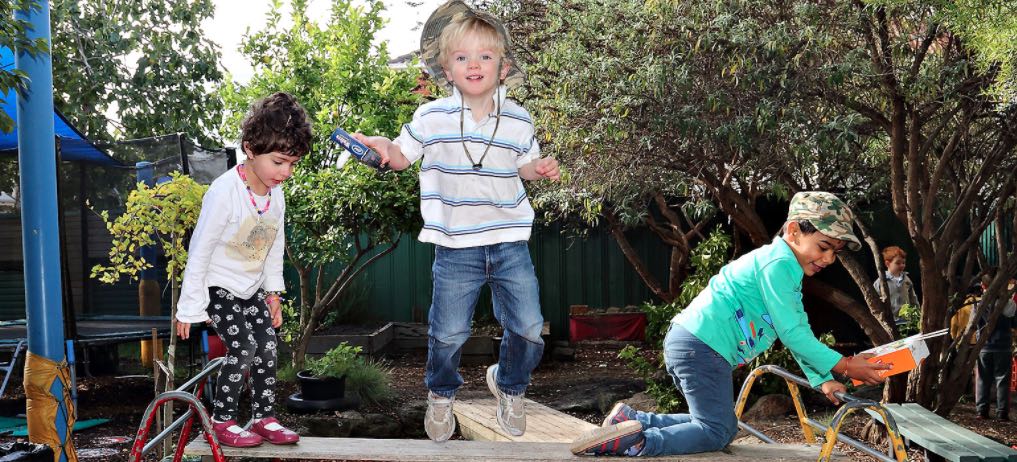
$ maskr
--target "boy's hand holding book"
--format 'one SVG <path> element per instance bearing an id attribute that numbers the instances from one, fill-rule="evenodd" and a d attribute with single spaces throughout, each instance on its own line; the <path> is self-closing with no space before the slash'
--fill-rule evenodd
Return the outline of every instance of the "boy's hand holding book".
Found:
<path id="1" fill-rule="evenodd" d="M 857 355 L 843 358 L 833 367 L 833 372 L 845 375 L 867 385 L 874 385 L 882 382 L 887 378 L 880 372 L 892 369 L 892 364 L 877 362 L 870 362 L 867 360 L 876 356 L 871 353 L 863 353 Z"/>

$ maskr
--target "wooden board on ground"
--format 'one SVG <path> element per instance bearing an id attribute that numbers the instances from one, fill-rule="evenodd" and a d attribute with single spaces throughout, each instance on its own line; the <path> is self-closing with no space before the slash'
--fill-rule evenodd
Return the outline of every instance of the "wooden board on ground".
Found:
<path id="1" fill-rule="evenodd" d="M 884 404 L 891 414 L 902 436 L 949 461 L 958 462 L 974 462 L 983 461 L 992 462 L 1017 461 L 1017 451 L 953 423 L 916 403 Z M 883 420 L 876 414 L 867 410 L 877 420 Z"/>
<path id="2" fill-rule="evenodd" d="M 322 438 L 305 437 L 295 446 L 276 446 L 267 443 L 255 448 L 223 448 L 226 458 L 238 457 L 259 458 L 387 461 L 442 462 L 487 461 L 544 461 L 583 460 L 590 462 L 601 458 L 573 456 L 567 443 L 492 442 L 453 440 L 438 444 L 427 440 L 336 438 Z M 639 458 L 645 460 L 674 462 L 685 461 L 756 462 L 812 462 L 816 460 L 820 450 L 819 446 L 764 444 L 732 445 L 724 452 L 707 453 L 694 455 Z M 204 440 L 194 440 L 184 450 L 185 455 L 204 456 L 204 460 L 211 460 L 209 447 Z"/>
<path id="3" fill-rule="evenodd" d="M 453 407 L 458 423 L 460 432 L 465 439 L 479 441 L 553 442 L 562 443 L 571 443 L 581 434 L 596 427 L 596 425 L 576 418 L 530 400 L 525 400 L 527 427 L 524 435 L 517 437 L 507 434 L 496 421 L 496 403 L 493 397 L 473 399 L 457 399 Z"/>

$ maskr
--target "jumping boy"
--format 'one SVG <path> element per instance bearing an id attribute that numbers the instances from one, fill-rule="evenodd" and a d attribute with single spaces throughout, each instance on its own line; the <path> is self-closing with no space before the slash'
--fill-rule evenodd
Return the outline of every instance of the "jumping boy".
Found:
<path id="1" fill-rule="evenodd" d="M 453 95 L 422 105 L 394 142 L 379 136 L 353 135 L 382 155 L 382 164 L 401 171 L 420 159 L 421 210 L 424 224 L 418 240 L 435 244 L 432 303 L 429 313 L 429 345 L 425 376 L 428 407 L 425 417 L 425 431 L 433 441 L 445 441 L 452 435 L 456 424 L 452 409 L 456 391 L 464 382 L 458 371 L 461 347 L 468 338 L 475 305 L 483 284 L 491 287 L 494 313 L 504 329 L 498 363 L 487 368 L 487 385 L 497 399 L 497 421 L 509 435 L 523 435 L 526 424 L 523 396 L 544 349 L 538 285 L 527 245 L 534 215 L 521 180 L 559 179 L 558 163 L 554 158 L 541 158 L 531 117 L 523 107 L 505 97 L 508 90 L 524 79 L 510 52 L 511 41 L 503 25 L 488 13 L 477 11 L 458 0 L 440 6 L 425 23 L 420 50 L 429 73 L 439 84 L 451 89 Z"/>

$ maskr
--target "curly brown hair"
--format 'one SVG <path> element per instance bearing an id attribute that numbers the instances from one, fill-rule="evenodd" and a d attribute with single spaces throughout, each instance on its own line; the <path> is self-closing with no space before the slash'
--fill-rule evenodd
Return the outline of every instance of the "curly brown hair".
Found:
<path id="1" fill-rule="evenodd" d="M 308 115 L 304 109 L 291 94 L 283 92 L 277 92 L 253 103 L 241 124 L 241 143 L 251 154 L 256 155 L 278 152 L 299 157 L 306 155 L 310 150 L 312 131 Z"/>

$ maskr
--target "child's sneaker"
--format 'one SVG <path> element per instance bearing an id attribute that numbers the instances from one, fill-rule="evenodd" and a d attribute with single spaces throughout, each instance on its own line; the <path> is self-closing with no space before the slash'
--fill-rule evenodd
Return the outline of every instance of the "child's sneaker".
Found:
<path id="1" fill-rule="evenodd" d="M 617 402 L 600 426 L 605 427 L 627 421 L 636 419 L 636 411 L 629 406 L 621 402 Z"/>
<path id="2" fill-rule="evenodd" d="M 605 427 L 599 427 L 586 432 L 574 441 L 570 448 L 573 454 L 598 456 L 603 455 L 630 456 L 636 456 L 642 451 L 645 440 L 642 431 L 642 424 L 635 420 L 629 420 Z"/>
<path id="3" fill-rule="evenodd" d="M 436 442 L 444 442 L 450 438 L 456 426 L 456 420 L 453 411 L 454 396 L 446 398 L 429 392 L 427 399 L 428 407 L 425 414 L 425 431 L 429 438 Z"/>
<path id="4" fill-rule="evenodd" d="M 526 420 L 524 402 L 524 395 L 507 395 L 497 388 L 496 380 L 498 365 L 490 365 L 487 370 L 486 375 L 486 381 L 490 390 L 497 400 L 497 420 L 502 429 L 513 436 L 520 436 L 524 434 L 526 427 Z"/>

